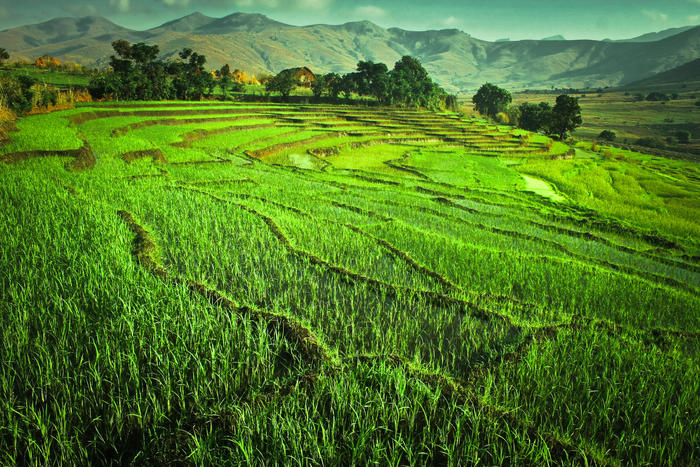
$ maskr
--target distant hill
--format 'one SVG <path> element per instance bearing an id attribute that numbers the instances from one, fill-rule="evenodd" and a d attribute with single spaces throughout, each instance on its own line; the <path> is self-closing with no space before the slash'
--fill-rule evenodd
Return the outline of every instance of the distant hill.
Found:
<path id="1" fill-rule="evenodd" d="M 619 40 L 616 42 L 652 42 L 662 40 L 681 33 L 692 29 L 697 26 L 684 26 L 686 27 L 673 28 L 664 30 L 657 32 L 653 32 L 644 34 L 630 39 Z"/>
<path id="2" fill-rule="evenodd" d="M 540 40 L 544 41 L 562 41 L 566 40 L 564 36 L 560 35 L 555 35 L 553 36 L 546 37 Z"/>
<path id="3" fill-rule="evenodd" d="M 626 84 L 625 87 L 630 88 L 671 84 L 682 83 L 694 81 L 700 81 L 700 58 L 680 66 L 645 79 Z"/>
<path id="4" fill-rule="evenodd" d="M 585 40 L 533 40 L 490 42 L 477 39 L 457 29 L 410 31 L 397 28 L 386 29 L 367 21 L 333 25 L 292 26 L 275 21 L 263 15 L 236 13 L 219 19 L 195 13 L 145 31 L 129 30 L 100 17 L 60 18 L 39 24 L 23 26 L 0 32 L 0 44 L 10 52 L 12 60 L 23 59 L 32 61 L 48 53 L 64 63 L 76 62 L 88 66 L 105 67 L 112 53 L 111 42 L 120 39 L 159 45 L 163 59 L 174 57 L 185 46 L 207 56 L 207 67 L 217 68 L 226 63 L 251 73 L 274 73 L 286 68 L 307 66 L 315 72 L 347 72 L 353 70 L 360 59 L 386 63 L 390 67 L 403 55 L 412 55 L 419 59 L 434 78 L 450 92 L 470 92 L 487 81 L 513 89 L 561 87 L 590 87 L 613 86 L 649 77 L 674 68 L 700 57 L 700 27 L 695 27 L 653 42 L 636 41 L 612 42 Z"/>

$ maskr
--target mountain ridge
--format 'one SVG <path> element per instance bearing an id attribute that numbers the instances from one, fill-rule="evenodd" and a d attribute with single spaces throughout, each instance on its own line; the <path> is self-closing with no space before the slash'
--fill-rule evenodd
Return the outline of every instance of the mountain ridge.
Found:
<path id="1" fill-rule="evenodd" d="M 122 27 L 102 17 L 62 18 L 0 31 L 0 42 L 11 54 L 11 58 L 31 60 L 47 53 L 61 60 L 90 66 L 105 67 L 112 52 L 111 42 L 119 39 L 160 45 L 161 58 L 173 57 L 185 46 L 205 55 L 211 68 L 217 68 L 225 63 L 252 73 L 275 73 L 285 68 L 305 65 L 317 72 L 347 72 L 353 70 L 359 59 L 383 62 L 390 66 L 403 55 L 412 55 L 419 59 L 437 82 L 451 92 L 471 91 L 487 80 L 514 89 L 554 87 L 589 87 L 612 86 L 643 79 L 676 67 L 700 57 L 700 27 L 694 27 L 654 42 L 574 40 L 528 40 L 501 42 L 483 41 L 457 29 L 409 31 L 398 28 L 383 28 L 369 21 L 357 21 L 336 25 L 319 24 L 304 26 L 294 26 L 279 22 L 260 14 L 235 13 L 221 18 L 213 18 L 196 12 L 144 31 L 137 31 Z"/>

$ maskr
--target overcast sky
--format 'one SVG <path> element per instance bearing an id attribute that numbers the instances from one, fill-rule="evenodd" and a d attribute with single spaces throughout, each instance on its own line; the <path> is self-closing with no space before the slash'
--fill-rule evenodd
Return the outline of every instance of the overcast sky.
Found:
<path id="1" fill-rule="evenodd" d="M 236 12 L 258 12 L 288 24 L 303 25 L 319 23 L 338 24 L 350 21 L 365 19 L 385 27 L 398 27 L 414 30 L 457 28 L 481 39 L 494 40 L 503 38 L 518 39 L 537 39 L 558 34 L 570 39 L 621 39 L 674 27 L 700 24 L 700 0 L 525 0 L 375 0 L 359 1 L 337 0 L 0 0 L 0 30 L 20 25 L 45 21 L 55 17 L 101 15 L 120 25 L 135 29 L 147 29 L 196 11 L 218 18 Z"/>

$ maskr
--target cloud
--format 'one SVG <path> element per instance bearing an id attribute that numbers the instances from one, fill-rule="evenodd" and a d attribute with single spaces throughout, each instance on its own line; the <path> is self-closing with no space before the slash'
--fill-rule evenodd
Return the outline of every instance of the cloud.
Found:
<path id="1" fill-rule="evenodd" d="M 686 18 L 688 22 L 692 23 L 696 23 L 700 22 L 700 15 L 691 15 L 693 16 L 689 16 Z M 700 0 L 698 0 L 699 1 L 700 3 Z"/>
<path id="2" fill-rule="evenodd" d="M 205 1 L 198 2 L 198 4 L 207 3 L 211 3 L 221 7 L 221 5 L 248 8 L 255 7 L 269 9 L 278 8 L 284 10 L 318 10 L 325 9 L 333 3 L 333 0 L 229 0 L 225 1 L 219 0 Z M 160 0 L 164 2 L 179 3 L 190 0 Z"/>
<path id="3" fill-rule="evenodd" d="M 160 0 L 163 4 L 167 6 L 171 6 L 184 7 L 189 5 L 190 1 L 191 0 Z"/>
<path id="4" fill-rule="evenodd" d="M 130 0 L 110 0 L 110 5 L 116 8 L 117 11 L 124 13 L 124 12 L 128 12 L 130 9 Z"/>
<path id="5" fill-rule="evenodd" d="M 387 15 L 387 11 L 377 6 L 368 5 L 366 6 L 360 6 L 356 7 L 354 11 L 355 15 L 363 18 L 364 19 L 376 19 L 385 17 Z"/>
<path id="6" fill-rule="evenodd" d="M 642 10 L 642 14 L 647 17 L 653 21 L 657 21 L 657 22 L 661 21 L 664 22 L 668 21 L 669 17 L 668 14 L 663 13 L 655 10 Z"/>
<path id="7" fill-rule="evenodd" d="M 460 20 L 453 16 L 449 16 L 442 21 L 445 26 L 452 27 L 457 26 L 460 22 Z"/>

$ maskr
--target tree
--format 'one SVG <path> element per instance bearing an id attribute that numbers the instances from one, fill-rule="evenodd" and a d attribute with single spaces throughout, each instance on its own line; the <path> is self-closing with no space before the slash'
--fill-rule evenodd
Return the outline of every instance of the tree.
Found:
<path id="1" fill-rule="evenodd" d="M 314 97 L 319 98 L 321 97 L 323 93 L 327 91 L 328 86 L 327 85 L 326 75 L 318 74 L 320 75 L 316 75 L 315 80 L 311 84 L 311 89 Z"/>
<path id="2" fill-rule="evenodd" d="M 604 130 L 598 135 L 598 139 L 611 142 L 615 140 L 616 138 L 616 133 L 610 130 Z"/>
<path id="3" fill-rule="evenodd" d="M 111 95 L 119 99 L 131 99 L 142 100 L 161 99 L 170 97 L 170 87 L 168 83 L 165 63 L 157 60 L 160 48 L 156 45 L 148 45 L 144 43 L 131 44 L 125 40 L 118 40 L 111 43 L 116 55 L 110 56 L 110 64 L 115 76 L 108 79 L 95 79 L 91 84 L 91 88 L 95 93 L 92 97 Z"/>
<path id="4" fill-rule="evenodd" d="M 344 95 L 346 99 L 350 99 L 352 94 L 358 92 L 358 73 L 348 73 L 343 76 L 340 81 L 339 85 L 339 89 Z"/>
<path id="5" fill-rule="evenodd" d="M 291 93 L 291 92 L 298 83 L 294 75 L 293 70 L 284 70 L 277 75 L 269 79 L 266 85 L 266 90 L 269 92 L 279 92 L 283 97 L 287 98 Z"/>
<path id="6" fill-rule="evenodd" d="M 340 93 L 342 89 L 341 87 L 342 83 L 342 78 L 339 74 L 335 73 L 329 73 L 325 75 L 326 87 L 329 95 L 334 98 L 337 98 Z"/>
<path id="7" fill-rule="evenodd" d="M 226 98 L 231 87 L 231 82 L 232 84 L 230 65 L 226 64 L 221 67 L 221 69 L 217 72 L 218 78 L 218 83 L 222 91 L 223 97 Z"/>
<path id="8" fill-rule="evenodd" d="M 552 116 L 548 126 L 548 130 L 549 134 L 558 136 L 560 140 L 564 140 L 571 131 L 575 130 L 582 123 L 581 110 L 577 97 L 573 97 L 568 95 L 561 95 L 556 98 L 556 103 L 552 110 Z"/>
<path id="9" fill-rule="evenodd" d="M 0 64 L 4 62 L 5 60 L 9 59 L 9 53 L 4 48 L 0 48 Z"/>
<path id="10" fill-rule="evenodd" d="M 520 116 L 518 124 L 519 127 L 528 131 L 536 132 L 546 127 L 551 117 L 552 110 L 551 105 L 545 102 L 538 103 L 540 104 L 528 103 L 524 103 L 519 106 L 520 112 Z"/>
<path id="11" fill-rule="evenodd" d="M 436 101 L 443 97 L 443 102 L 447 95 L 441 88 L 433 83 L 429 75 L 418 60 L 410 56 L 405 56 L 396 62 L 394 68 L 389 74 L 390 80 L 388 93 L 391 104 L 402 106 L 435 108 Z"/>
<path id="12" fill-rule="evenodd" d="M 382 103 L 387 102 L 389 89 L 389 78 L 387 66 L 383 63 L 374 63 L 370 61 L 360 61 L 357 65 L 356 81 L 358 94 L 372 96 Z"/>
<path id="13" fill-rule="evenodd" d="M 481 114 L 494 119 L 499 112 L 505 112 L 508 106 L 512 101 L 511 93 L 488 82 L 483 85 L 473 97 L 472 101 L 475 105 L 475 109 Z"/>

